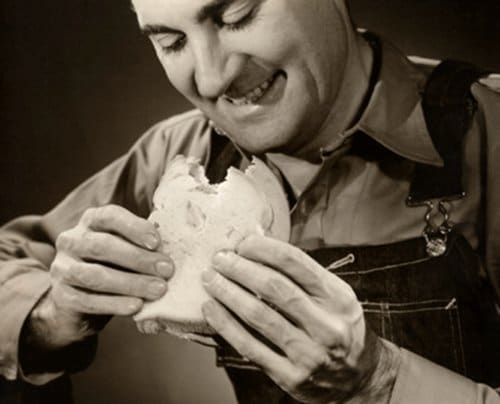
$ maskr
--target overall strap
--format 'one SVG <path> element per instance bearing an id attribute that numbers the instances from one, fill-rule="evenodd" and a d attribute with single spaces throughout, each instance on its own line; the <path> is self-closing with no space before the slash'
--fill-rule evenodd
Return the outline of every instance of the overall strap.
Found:
<path id="1" fill-rule="evenodd" d="M 486 73 L 468 63 L 446 60 L 436 67 L 429 77 L 422 100 L 422 106 L 428 130 L 436 149 L 444 161 L 444 167 L 437 167 L 424 164 L 417 164 L 407 201 L 408 206 L 421 205 L 433 199 L 448 200 L 460 199 L 465 196 L 462 181 L 463 140 L 471 125 L 473 116 L 478 106 L 470 91 L 471 85 Z"/>

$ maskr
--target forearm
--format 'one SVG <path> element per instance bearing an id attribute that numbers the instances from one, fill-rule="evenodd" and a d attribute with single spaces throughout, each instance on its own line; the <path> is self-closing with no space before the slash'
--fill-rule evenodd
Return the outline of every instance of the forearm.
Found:
<path id="1" fill-rule="evenodd" d="M 500 404 L 500 397 L 496 391 L 488 386 L 476 383 L 460 375 L 450 371 L 406 350 L 402 349 L 387 341 L 380 340 L 382 345 L 380 353 L 379 363 L 370 379 L 358 393 L 350 400 L 345 402 L 345 404 L 371 403 L 376 404 L 418 404 L 422 403 L 431 404 Z"/>
<path id="2" fill-rule="evenodd" d="M 390 404 L 417 404 L 421 403 L 432 404 L 500 404 L 500 397 L 493 388 L 475 382 L 401 348 L 401 362 L 396 381 L 391 396 Z"/>
<path id="3" fill-rule="evenodd" d="M 35 260 L 29 259 L 19 259 L 7 262 L 0 262 L 0 317 L 1 321 L 0 332 L 0 374 L 9 379 L 16 379 L 18 371 L 18 343 L 22 326 L 32 309 L 43 294 L 48 290 L 50 282 L 48 274 Z"/>
<path id="4" fill-rule="evenodd" d="M 47 306 L 39 304 L 50 288 L 50 276 L 48 268 L 53 257 L 54 247 L 48 242 L 35 241 L 33 233 L 40 223 L 40 217 L 26 217 L 15 220 L 0 230 L 0 375 L 10 380 L 22 378 L 33 384 L 43 384 L 55 378 L 63 371 L 71 371 L 86 366 L 93 357 L 96 342 L 86 343 L 85 349 L 79 348 L 82 353 L 74 354 L 76 345 L 64 340 L 64 334 L 58 339 L 57 334 L 61 329 L 53 320 L 49 321 Z M 60 349 L 70 345 L 75 345 L 72 349 Z M 77 361 L 74 357 L 82 357 Z"/>

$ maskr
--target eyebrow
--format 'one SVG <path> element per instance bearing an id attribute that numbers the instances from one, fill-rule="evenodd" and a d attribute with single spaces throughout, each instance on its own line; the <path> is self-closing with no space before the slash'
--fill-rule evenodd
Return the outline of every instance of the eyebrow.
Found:
<path id="1" fill-rule="evenodd" d="M 166 34 L 178 34 L 181 32 L 178 30 L 176 30 L 164 25 L 153 25 L 147 24 L 140 27 L 141 32 L 145 35 Z"/>
<path id="2" fill-rule="evenodd" d="M 213 16 L 218 16 L 236 0 L 213 0 L 212 2 L 202 7 L 196 14 L 195 18 L 198 23 L 202 22 Z M 146 35 L 165 34 L 176 34 L 180 33 L 180 31 L 161 24 L 147 24 L 140 27 L 141 32 Z"/>
<path id="3" fill-rule="evenodd" d="M 218 16 L 227 8 L 237 0 L 213 0 L 212 2 L 202 7 L 200 11 L 197 14 L 196 18 L 197 22 L 202 22 L 211 17 L 215 15 Z"/>

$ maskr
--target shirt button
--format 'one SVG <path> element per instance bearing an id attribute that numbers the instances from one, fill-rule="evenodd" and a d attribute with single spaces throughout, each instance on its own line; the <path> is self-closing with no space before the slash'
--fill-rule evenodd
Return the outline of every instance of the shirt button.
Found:
<path id="1" fill-rule="evenodd" d="M 306 200 L 302 200 L 300 204 L 300 210 L 301 214 L 306 215 L 308 213 L 309 205 Z"/>

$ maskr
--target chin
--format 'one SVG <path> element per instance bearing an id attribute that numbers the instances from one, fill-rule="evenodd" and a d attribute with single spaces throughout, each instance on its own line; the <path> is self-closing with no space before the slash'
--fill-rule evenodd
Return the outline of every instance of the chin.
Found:
<path id="1" fill-rule="evenodd" d="M 289 146 L 289 139 L 285 136 L 277 135 L 275 131 L 263 131 L 256 128 L 256 129 L 243 135 L 240 135 L 231 139 L 238 144 L 244 150 L 252 154 L 260 154 L 268 152 L 286 152 Z M 254 134 L 258 133 L 257 136 Z"/>

